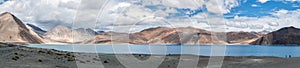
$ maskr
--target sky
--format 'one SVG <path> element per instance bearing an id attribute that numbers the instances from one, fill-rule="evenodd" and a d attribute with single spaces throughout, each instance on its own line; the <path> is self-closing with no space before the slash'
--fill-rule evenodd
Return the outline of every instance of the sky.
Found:
<path id="1" fill-rule="evenodd" d="M 127 32 L 137 32 L 149 28 L 161 26 L 164 27 L 170 27 L 174 28 L 179 27 L 192 27 L 209 30 L 216 31 L 264 31 L 262 30 L 272 31 L 277 30 L 284 27 L 294 26 L 300 28 L 300 24 L 298 24 L 300 20 L 300 1 L 296 0 L 0 0 L 0 12 L 11 12 L 19 18 L 25 23 L 33 24 L 45 30 L 49 30 L 53 28 L 58 25 L 62 25 L 75 28 L 91 28 L 95 30 L 104 31 Z"/>

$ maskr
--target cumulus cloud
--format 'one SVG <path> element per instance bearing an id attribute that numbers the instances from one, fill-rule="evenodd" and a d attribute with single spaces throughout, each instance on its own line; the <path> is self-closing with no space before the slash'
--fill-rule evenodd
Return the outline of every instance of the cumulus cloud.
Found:
<path id="1" fill-rule="evenodd" d="M 236 0 L 208 0 L 210 1 L 206 2 L 206 4 L 205 4 L 208 11 L 211 12 L 219 14 L 229 13 L 231 8 L 232 8 L 239 5 L 238 1 Z"/>
<path id="2" fill-rule="evenodd" d="M 26 23 L 33 23 L 42 27 L 45 29 L 51 28 L 54 26 L 61 24 L 68 25 L 66 24 L 71 24 L 74 16 L 76 12 L 74 7 L 67 5 L 71 5 L 76 6 L 80 1 L 61 0 L 51 0 L 51 2 L 47 0 L 29 0 L 31 1 L 23 0 L 10 0 L 0 5 L 0 10 L 3 12 L 10 12 L 14 14 Z"/>
<path id="3" fill-rule="evenodd" d="M 0 10 L 4 12 L 5 11 L 11 12 L 20 18 L 26 23 L 30 23 L 35 24 L 47 30 L 48 30 L 58 25 L 62 25 L 69 26 L 76 28 L 90 28 L 101 29 L 106 27 L 104 26 L 112 26 L 119 25 L 117 26 L 128 25 L 133 25 L 144 20 L 142 19 L 147 19 L 151 18 L 152 20 L 168 20 L 164 17 L 167 17 L 171 13 L 178 13 L 177 8 L 181 9 L 182 8 L 188 8 L 194 10 L 207 6 L 209 12 L 218 13 L 229 13 L 228 9 L 238 5 L 234 0 L 215 1 L 193 0 L 128 0 L 124 1 L 118 0 L 107 0 L 103 1 L 95 0 L 81 0 L 83 1 L 77 0 L 39 0 L 9 0 L 1 5 Z M 151 6 L 160 7 L 160 9 L 156 10 L 151 9 L 144 6 Z M 156 22 L 152 21 L 150 22 Z M 149 24 L 152 25 L 154 24 Z"/>
<path id="4" fill-rule="evenodd" d="M 193 10 L 203 7 L 201 6 L 205 3 L 204 0 L 162 0 L 162 4 L 168 7 L 184 8 L 186 8 L 195 9 Z"/>
<path id="5" fill-rule="evenodd" d="M 21 19 L 26 23 L 30 23 L 38 25 L 44 29 L 48 30 L 58 25 L 63 25 L 76 28 L 92 28 L 98 30 L 102 30 L 122 32 L 128 32 L 129 30 L 134 32 L 142 30 L 151 27 L 163 26 L 174 27 L 186 27 L 190 26 L 203 29 L 207 29 L 211 28 L 225 25 L 231 30 L 243 29 L 244 30 L 261 30 L 268 29 L 272 28 L 277 29 L 284 26 L 291 25 L 300 26 L 300 25 L 296 24 L 299 20 L 300 10 L 291 11 L 285 10 L 280 10 L 270 14 L 273 16 L 266 16 L 258 18 L 256 17 L 241 17 L 237 16 L 232 19 L 225 19 L 222 15 L 230 12 L 231 9 L 235 7 L 240 5 L 238 0 L 80 0 L 16 0 L 10 0 L 0 5 L 0 11 L 4 12 L 6 11 L 11 12 Z M 187 16 L 182 16 L 176 17 L 176 15 L 173 17 L 169 14 L 175 14 L 181 13 L 179 9 L 188 9 L 192 10 L 203 9 L 204 7 L 207 11 L 199 13 L 191 17 Z M 265 3 L 268 1 L 266 0 L 258 0 L 258 2 Z"/>
<path id="6" fill-rule="evenodd" d="M 237 16 L 233 19 L 229 19 L 227 22 L 229 27 L 236 28 L 244 29 L 246 31 L 257 31 L 266 30 L 273 31 L 279 29 L 283 27 L 294 26 L 299 27 L 298 21 L 300 21 L 299 19 L 300 17 L 300 9 L 292 11 L 283 10 L 279 10 L 272 13 L 271 12 L 272 16 L 266 16 L 258 18 L 254 17 L 241 17 Z M 246 28 L 239 28 L 244 24 L 238 24 L 240 23 L 245 23 L 244 25 L 246 25 L 247 23 L 248 27 Z M 233 31 L 235 30 L 230 30 Z"/>

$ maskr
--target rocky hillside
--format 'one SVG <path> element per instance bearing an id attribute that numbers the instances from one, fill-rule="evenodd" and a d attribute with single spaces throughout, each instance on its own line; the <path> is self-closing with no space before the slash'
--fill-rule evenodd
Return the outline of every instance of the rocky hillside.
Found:
<path id="1" fill-rule="evenodd" d="M 31 28 L 26 25 L 19 19 L 12 14 L 7 12 L 0 14 L 0 42 L 11 43 L 24 43 L 29 44 L 27 43 L 36 44 L 44 43 L 44 42 L 41 37 L 32 30 L 32 28 Z"/>
<path id="2" fill-rule="evenodd" d="M 156 28 L 152 28 L 146 29 L 140 32 L 129 34 L 125 33 L 121 33 L 109 32 L 103 33 L 98 35 L 92 39 L 88 41 L 84 42 L 85 43 L 93 44 L 112 43 L 121 43 L 140 44 L 227 44 L 227 42 L 222 40 L 217 37 L 215 32 L 208 31 L 194 28 L 189 27 L 183 28 L 174 28 L 162 27 L 158 27 Z"/>
<path id="3" fill-rule="evenodd" d="M 144 30 L 140 32 L 136 33 L 130 35 L 130 43 L 137 44 L 228 44 L 217 37 L 215 32 L 208 31 L 194 28 L 189 27 L 183 28 L 172 28 L 162 27 L 158 27 L 156 28 L 152 28 Z"/>
<path id="4" fill-rule="evenodd" d="M 236 43 L 241 44 L 248 44 L 258 39 L 259 38 L 261 37 L 257 34 L 255 34 L 248 32 L 229 32 L 225 34 L 227 35 L 226 36 L 227 40 L 225 40 L 229 43 L 234 44 Z"/>
<path id="5" fill-rule="evenodd" d="M 87 41 L 83 42 L 83 44 L 117 44 L 128 43 L 129 41 L 129 34 L 125 33 L 111 32 L 103 32 L 105 33 L 101 33 L 97 35 L 93 38 Z"/>
<path id="6" fill-rule="evenodd" d="M 259 39 L 251 43 L 251 44 L 258 45 L 299 45 L 300 43 L 300 29 L 296 28 L 292 26 L 290 27 L 286 27 L 270 33 L 266 35 L 265 35 Z"/>
<path id="7" fill-rule="evenodd" d="M 34 32 L 36 32 L 39 36 L 43 37 L 41 36 L 44 36 L 47 31 L 44 30 L 40 28 L 35 25 L 27 23 L 26 25 L 27 25 L 32 28 Z"/>
<path id="8" fill-rule="evenodd" d="M 70 28 L 65 26 L 59 25 L 55 27 L 47 32 L 44 38 L 52 42 L 70 43 L 75 43 L 84 41 L 94 37 L 95 35 L 95 31 L 91 30 L 92 29 L 87 29 L 81 28 L 73 30 Z"/>
<path id="9" fill-rule="evenodd" d="M 146 29 L 140 32 L 130 34 L 124 33 L 108 32 L 102 33 L 87 41 L 83 42 L 85 44 L 102 44 L 121 43 L 140 44 L 248 44 L 258 39 L 261 36 L 247 32 L 230 32 L 226 33 L 222 32 L 216 32 L 199 29 L 190 27 L 173 28 L 163 27 L 155 27 L 157 28 L 152 28 Z"/>

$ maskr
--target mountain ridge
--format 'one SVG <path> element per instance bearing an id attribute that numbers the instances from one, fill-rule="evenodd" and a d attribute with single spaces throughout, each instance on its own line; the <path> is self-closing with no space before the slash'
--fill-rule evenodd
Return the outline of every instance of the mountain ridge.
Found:
<path id="1" fill-rule="evenodd" d="M 38 36 L 39 35 L 35 33 L 32 29 L 32 28 L 29 27 L 22 22 L 22 21 L 12 14 L 8 12 L 7 12 L 0 14 L 0 33 L 1 31 L 0 36 L 1 36 L 0 39 L 1 42 L 12 43 L 20 43 L 29 44 L 27 43 L 34 44 L 38 44 L 45 43 L 42 38 Z"/>
<path id="2" fill-rule="evenodd" d="M 35 25 L 27 23 L 26 25 L 27 25 L 33 29 L 35 33 L 36 32 L 40 37 L 43 37 L 47 31 L 44 30 L 40 28 Z"/>
<path id="3" fill-rule="evenodd" d="M 299 45 L 300 43 L 300 29 L 298 28 L 296 28 L 292 26 L 288 27 L 285 27 L 280 29 L 276 31 L 274 31 L 265 35 L 259 39 L 251 43 L 251 44 L 256 45 Z"/>
<path id="4" fill-rule="evenodd" d="M 79 29 L 72 29 L 68 27 L 61 25 L 57 25 L 57 26 L 45 33 L 45 39 L 49 40 L 53 42 L 69 43 L 79 43 L 83 41 L 87 40 L 94 37 L 97 33 L 98 32 L 96 32 L 91 29 L 77 28 Z"/>
<path id="5" fill-rule="evenodd" d="M 240 35 L 240 36 L 227 35 L 228 33 L 225 34 L 221 32 L 217 32 L 209 31 L 201 29 L 189 27 L 172 28 L 166 27 L 153 27 L 155 28 L 151 28 L 145 29 L 139 32 L 133 33 L 127 34 L 129 33 L 120 33 L 110 32 L 106 32 L 102 34 L 97 35 L 94 39 L 90 39 L 89 42 L 85 42 L 83 43 L 96 44 L 100 44 L 105 43 L 105 44 L 117 42 L 115 43 L 120 43 L 139 44 L 232 44 L 232 43 L 227 41 L 234 37 L 238 37 L 236 38 L 234 38 L 235 43 L 246 44 L 253 41 L 260 37 L 259 36 L 251 33 L 249 32 L 233 32 L 231 33 L 236 33 L 236 35 Z M 222 39 L 222 37 L 216 35 L 232 36 L 226 39 Z M 94 43 L 90 42 L 92 41 L 96 42 Z M 247 37 L 249 35 L 252 37 Z M 241 35 L 242 34 L 247 34 L 245 35 Z M 247 38 L 242 38 L 245 37 Z"/>

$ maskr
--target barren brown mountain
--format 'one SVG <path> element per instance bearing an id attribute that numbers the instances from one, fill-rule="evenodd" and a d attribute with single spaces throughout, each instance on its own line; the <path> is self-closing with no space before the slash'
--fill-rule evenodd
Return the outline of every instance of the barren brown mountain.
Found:
<path id="1" fill-rule="evenodd" d="M 85 42 L 84 43 L 92 44 L 113 43 L 121 43 L 140 44 L 227 44 L 227 42 L 220 39 L 216 36 L 216 32 L 208 31 L 200 29 L 198 29 L 190 27 L 172 28 L 164 27 L 155 27 L 157 28 L 152 28 L 146 29 L 140 32 L 129 34 L 125 33 L 107 32 L 103 33 L 98 35 L 92 39 Z"/>
<path id="2" fill-rule="evenodd" d="M 266 35 L 265 35 L 259 39 L 251 43 L 251 44 L 258 45 L 299 45 L 300 43 L 300 29 L 296 28 L 292 26 L 290 27 L 286 27 L 270 33 Z"/>
<path id="3" fill-rule="evenodd" d="M 226 36 L 227 40 L 225 40 L 229 43 L 234 44 L 236 43 L 241 44 L 248 44 L 260 38 L 260 36 L 259 35 L 247 32 L 230 32 L 226 33 Z"/>
<path id="4" fill-rule="evenodd" d="M 152 28 L 144 30 L 140 32 L 136 33 L 130 35 L 131 42 L 129 43 L 138 44 L 227 44 L 227 43 L 221 40 L 215 36 L 215 32 L 208 31 L 194 28 L 190 27 L 173 28 L 163 27 L 158 27 L 156 28 Z"/>
<path id="5" fill-rule="evenodd" d="M 128 43 L 129 41 L 129 34 L 125 33 L 110 32 L 103 32 L 105 33 L 101 33 L 97 35 L 93 38 L 83 42 L 82 44 L 117 44 Z"/>
<path id="6" fill-rule="evenodd" d="M 6 12 L 0 15 L 0 42 L 11 43 L 19 43 L 26 44 L 30 43 L 33 44 L 37 44 L 44 43 L 43 39 L 35 33 L 32 29 L 33 28 L 31 28 L 26 25 L 19 19 L 12 14 L 8 12 Z"/>
<path id="7" fill-rule="evenodd" d="M 46 39 L 51 42 L 55 42 L 68 43 L 75 43 L 84 41 L 94 37 L 95 36 L 95 32 L 94 31 L 90 29 L 86 29 L 82 28 L 72 30 L 71 28 L 61 25 L 59 25 L 55 27 L 46 33 L 45 39 Z"/>

